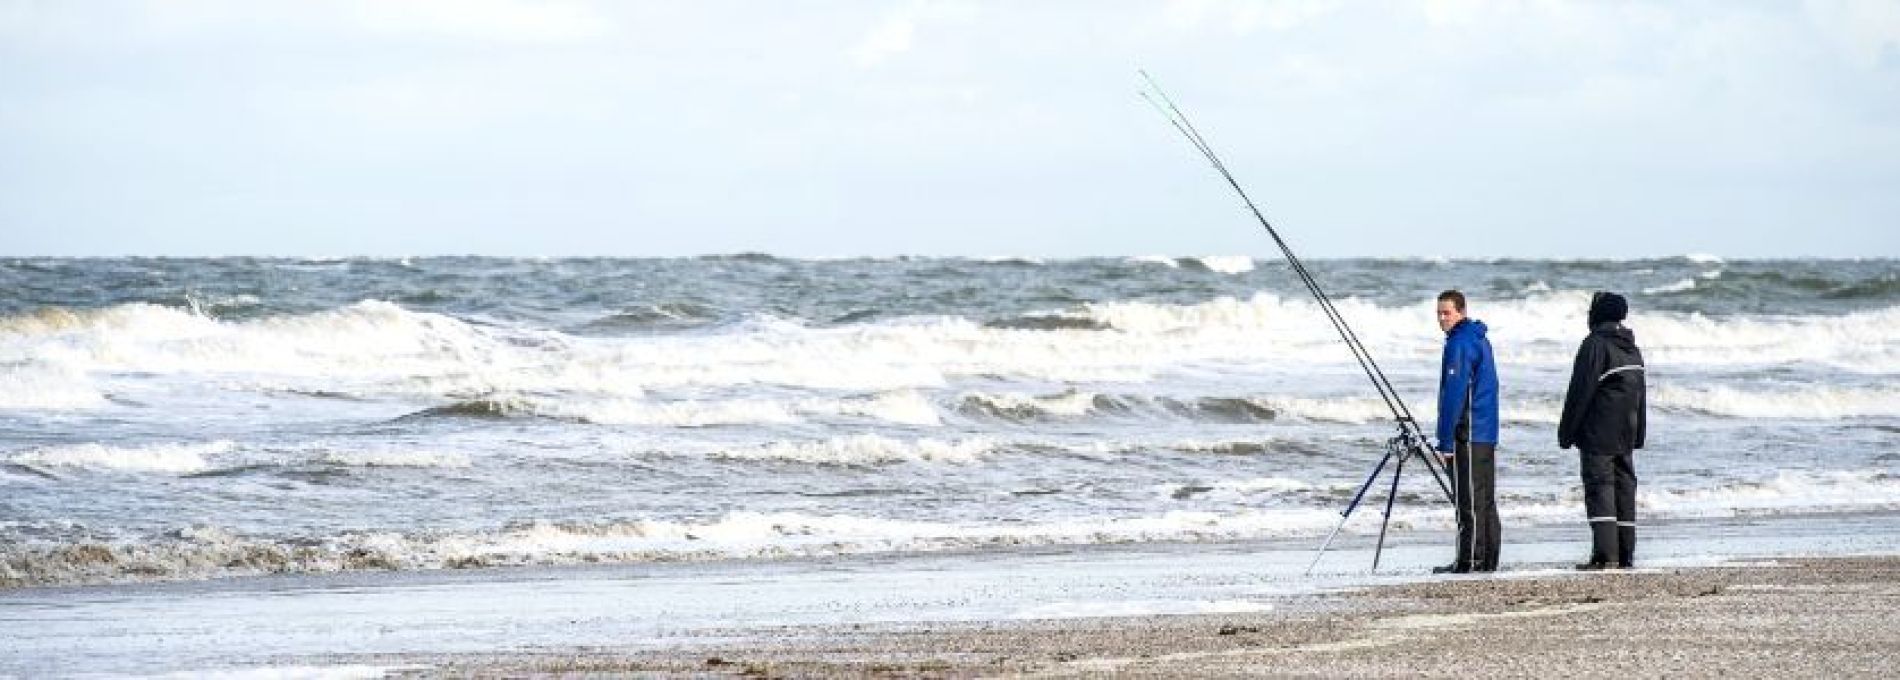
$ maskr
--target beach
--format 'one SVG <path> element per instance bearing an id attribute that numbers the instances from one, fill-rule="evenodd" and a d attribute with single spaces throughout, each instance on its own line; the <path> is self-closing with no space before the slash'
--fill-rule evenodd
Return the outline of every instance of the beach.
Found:
<path id="1" fill-rule="evenodd" d="M 777 677 L 1021 676 L 1026 677 L 1168 676 L 1463 677 L 1888 677 L 1900 655 L 1900 558 L 1890 557 L 1792 559 L 1727 566 L 1594 574 L 1449 578 L 1302 599 L 1273 612 L 918 625 L 796 627 L 757 633 L 743 642 L 692 644 L 626 654 L 612 649 L 562 650 L 496 656 L 398 657 L 387 661 L 427 666 L 393 672 L 394 677 L 621 673 Z"/>

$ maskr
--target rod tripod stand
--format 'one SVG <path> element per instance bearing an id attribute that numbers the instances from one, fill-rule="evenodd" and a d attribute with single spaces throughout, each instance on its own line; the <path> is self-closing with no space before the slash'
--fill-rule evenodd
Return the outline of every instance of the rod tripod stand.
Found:
<path id="1" fill-rule="evenodd" d="M 1351 501 L 1341 513 L 1342 518 L 1322 543 L 1305 573 L 1311 575 L 1336 537 L 1389 463 L 1393 466 L 1392 478 L 1385 502 L 1371 570 L 1376 571 L 1379 565 L 1392 511 L 1399 492 L 1399 484 L 1406 461 L 1415 457 L 1422 460 L 1448 498 L 1453 496 L 1440 473 L 1441 462 L 1425 448 L 1424 443 L 1415 434 L 1416 423 L 1401 422 L 1397 435 L 1387 440 L 1383 456 L 1361 485 Z"/>
<path id="2" fill-rule="evenodd" d="M 1399 432 L 1387 442 L 1385 453 L 1342 514 L 1342 519 L 1319 549 L 1312 566 L 1307 570 L 1309 574 L 1389 463 L 1393 471 L 1372 568 L 1377 569 L 1404 465 L 1409 458 L 1421 458 L 1448 501 L 1454 497 L 1445 480 L 1450 471 L 1440 471 L 1444 464 L 1426 450 L 1423 432 L 1396 390 L 1307 267 L 1295 254 L 1215 153 L 1211 146 L 1150 75 L 1141 70 L 1141 75 L 1154 92 L 1153 96 L 1144 91 L 1140 94 L 1194 146 L 1238 195 L 1278 247 L 1296 275 L 1315 299 L 1391 412 Z"/>

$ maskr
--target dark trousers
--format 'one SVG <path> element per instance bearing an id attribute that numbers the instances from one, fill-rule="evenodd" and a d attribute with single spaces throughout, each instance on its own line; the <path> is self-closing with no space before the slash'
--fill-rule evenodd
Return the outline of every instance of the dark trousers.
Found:
<path id="1" fill-rule="evenodd" d="M 1495 571 L 1499 562 L 1501 524 L 1498 516 L 1495 499 L 1495 444 L 1458 442 L 1455 455 L 1449 466 L 1452 479 L 1458 526 L 1458 536 L 1454 568 L 1473 571 Z"/>
<path id="2" fill-rule="evenodd" d="M 1632 455 L 1630 451 L 1610 452 L 1581 449 L 1581 472 L 1586 512 L 1592 532 L 1592 562 L 1632 565 L 1635 543 L 1635 514 L 1637 478 L 1634 472 Z"/>

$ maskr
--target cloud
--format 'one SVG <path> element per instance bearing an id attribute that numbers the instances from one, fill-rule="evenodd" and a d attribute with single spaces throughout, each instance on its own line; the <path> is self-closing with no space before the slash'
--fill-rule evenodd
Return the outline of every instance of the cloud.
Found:
<path id="1" fill-rule="evenodd" d="M 909 14 L 888 17 L 866 34 L 850 52 L 850 55 L 857 64 L 864 67 L 875 67 L 892 57 L 909 51 L 913 45 L 917 19 Z"/>
<path id="2" fill-rule="evenodd" d="M 1274 2 L 1261 2 L 1249 0 L 1173 0 L 1165 6 L 1166 20 L 1176 28 L 1190 31 L 1203 29 L 1211 23 L 1234 35 L 1249 35 L 1263 27 L 1275 31 L 1286 31 L 1303 26 L 1333 13 L 1341 8 L 1341 0 L 1281 0 Z"/>
<path id="3" fill-rule="evenodd" d="M 1858 65 L 1865 68 L 1877 68 L 1890 52 L 1900 52 L 1900 4 L 1885 0 L 1809 0 L 1804 7 L 1811 20 L 1834 40 L 1838 46 Z"/>
<path id="4" fill-rule="evenodd" d="M 613 32 L 616 26 L 593 5 L 576 1 L 527 2 L 523 0 L 342 0 L 335 2 L 256 2 L 248 0 L 137 0 L 125 3 L 0 3 L 0 36 L 24 44 L 57 47 L 106 48 L 272 44 L 301 41 L 310 44 L 325 44 L 338 39 L 441 39 L 504 44 L 556 44 L 589 41 Z"/>
<path id="5" fill-rule="evenodd" d="M 376 34 L 400 36 L 432 36 L 520 43 L 559 43 L 589 40 L 607 34 L 612 26 L 588 4 L 569 2 L 525 2 L 518 0 L 359 0 L 346 6 L 346 14 L 357 26 Z"/>
<path id="6" fill-rule="evenodd" d="M 862 36 L 847 54 L 860 66 L 868 69 L 885 63 L 894 57 L 909 53 L 914 48 L 919 31 L 929 25 L 966 24 L 976 21 L 979 13 L 976 5 L 964 2 L 942 1 L 917 1 L 885 15 L 882 20 Z"/>

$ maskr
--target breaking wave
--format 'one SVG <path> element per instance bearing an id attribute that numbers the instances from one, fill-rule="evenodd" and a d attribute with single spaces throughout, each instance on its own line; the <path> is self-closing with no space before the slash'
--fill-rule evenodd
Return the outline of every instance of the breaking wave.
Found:
<path id="1" fill-rule="evenodd" d="M 1052 519 L 1031 522 L 953 523 L 790 512 L 734 512 L 706 521 L 530 522 L 487 532 L 351 532 L 315 539 L 279 539 L 244 535 L 219 527 L 195 526 L 144 539 L 83 538 L 62 545 L 0 540 L 0 587 L 200 578 L 270 573 L 472 568 L 599 563 L 809 557 L 867 553 L 911 553 L 1029 546 L 1107 544 L 1164 541 L 1224 541 L 1321 534 L 1338 522 L 1337 502 L 1351 485 L 1316 486 L 1294 478 L 1266 477 L 1155 490 L 1175 501 L 1212 502 L 1228 510 L 1183 510 L 1143 516 Z M 1900 478 L 1882 469 L 1857 471 L 1782 472 L 1773 477 L 1694 489 L 1644 489 L 1638 494 L 1641 517 L 1659 519 L 1900 510 Z M 1503 504 L 1504 520 L 1531 523 L 1575 523 L 1583 510 L 1573 493 Z M 1449 530 L 1454 520 L 1444 508 L 1421 502 L 1401 507 L 1393 517 L 1393 528 Z M 1347 532 L 1377 531 L 1377 521 L 1366 520 L 1346 525 Z"/>
<path id="2" fill-rule="evenodd" d="M 962 377 L 992 376 L 1069 383 L 1144 382 L 1183 366 L 1200 363 L 1338 366 L 1349 359 L 1313 303 L 1265 294 L 1187 304 L 1113 302 L 983 324 L 956 317 L 905 318 L 839 327 L 814 327 L 794 321 L 759 319 L 713 334 L 583 338 L 552 331 L 469 322 L 372 300 L 325 312 L 230 322 L 154 305 L 132 304 L 94 311 L 48 310 L 0 319 L 0 388 L 0 409 L 98 408 L 112 389 L 100 377 L 113 374 L 234 376 L 221 383 L 238 388 L 315 391 L 358 397 L 552 393 L 627 400 L 630 410 L 650 391 L 677 387 L 759 385 L 868 392 L 937 388 Z M 1629 320 L 1653 365 L 1714 368 L 1814 364 L 1855 372 L 1900 372 L 1900 307 L 1828 316 L 1726 316 L 1641 311 Z M 1488 304 L 1473 311 L 1489 325 L 1502 362 L 1551 369 L 1566 368 L 1582 332 L 1579 316 L 1587 294 L 1556 292 Z M 1389 307 L 1347 298 L 1337 305 L 1375 355 L 1405 365 L 1435 359 L 1440 344 L 1428 305 Z M 1117 332 L 1027 333 L 1023 329 L 1113 329 Z M 693 419 L 663 414 L 622 419 Z"/>
<path id="3" fill-rule="evenodd" d="M 974 463 L 997 447 L 986 439 L 942 440 L 928 438 L 905 440 L 866 434 L 809 441 L 779 442 L 748 448 L 727 448 L 714 453 L 713 457 L 726 459 L 782 461 L 828 465 L 859 466 L 895 463 L 941 463 L 964 464 Z"/>
<path id="4" fill-rule="evenodd" d="M 356 467 L 441 468 L 469 468 L 472 464 L 468 454 L 451 451 L 425 450 L 402 450 L 380 449 L 371 450 L 333 451 L 324 455 L 320 460 L 327 464 Z"/>
<path id="5" fill-rule="evenodd" d="M 565 397 L 561 398 L 530 396 L 477 399 L 429 408 L 404 416 L 400 420 L 440 418 L 497 419 L 519 417 L 550 418 L 590 424 L 691 428 L 724 425 L 803 423 L 814 417 L 858 417 L 905 425 L 934 426 L 943 424 L 933 403 L 914 389 L 857 397 L 830 399 L 805 399 L 661 400 L 649 399 Z"/>
<path id="6" fill-rule="evenodd" d="M 13 453 L 6 458 L 9 463 L 32 468 L 74 468 L 96 470 L 188 474 L 204 471 L 211 466 L 206 457 L 232 452 L 234 445 L 230 440 L 202 443 L 177 443 L 118 446 L 90 443 L 41 447 Z"/>
<path id="7" fill-rule="evenodd" d="M 1830 419 L 1869 417 L 1900 417 L 1900 389 L 1888 387 L 1878 388 L 1861 388 L 1826 386 L 1807 386 L 1790 389 L 1785 388 L 1744 389 L 1725 386 L 1701 387 L 1684 387 L 1661 385 L 1654 388 L 1651 403 L 1657 406 L 1721 417 L 1751 418 Z"/>
<path id="8" fill-rule="evenodd" d="M 1190 421 L 1239 424 L 1272 422 L 1288 418 L 1309 421 L 1341 423 L 1366 423 L 1390 419 L 1390 411 L 1381 400 L 1374 398 L 1319 398 L 1264 396 L 1256 397 L 1204 397 L 1184 398 L 1126 395 L 1109 395 L 1080 391 L 1041 395 L 1012 392 L 1000 393 L 967 393 L 962 397 L 958 410 L 967 415 L 1016 423 L 1069 419 L 1091 416 L 1120 416 L 1171 417 Z"/>

